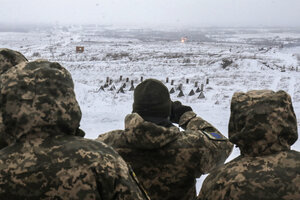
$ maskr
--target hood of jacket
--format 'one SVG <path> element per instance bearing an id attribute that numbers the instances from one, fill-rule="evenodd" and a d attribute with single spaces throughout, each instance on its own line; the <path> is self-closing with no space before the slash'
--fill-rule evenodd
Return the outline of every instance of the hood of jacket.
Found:
<path id="1" fill-rule="evenodd" d="M 9 69 L 14 66 L 22 62 L 27 62 L 27 59 L 20 53 L 16 51 L 10 49 L 4 48 L 0 48 L 0 75 L 4 73 Z M 6 142 L 1 138 L 0 139 L 0 149 L 7 146 Z M 2 123 L 2 117 L 0 114 L 0 135 L 3 131 L 4 127 Z"/>
<path id="2" fill-rule="evenodd" d="M 239 147 L 242 155 L 251 155 L 249 156 L 266 155 L 272 153 L 290 149 L 290 146 L 298 139 L 297 126 L 297 122 L 290 97 L 286 92 L 282 91 L 275 92 L 268 90 L 254 90 L 246 93 L 238 92 L 233 95 L 231 103 L 231 114 L 229 124 L 229 137 L 230 141 Z"/>
<path id="3" fill-rule="evenodd" d="M 31 135 L 39 134 L 43 132 L 50 134 L 62 134 L 77 135 L 79 125 L 81 117 L 81 111 L 75 97 L 73 81 L 69 72 L 59 64 L 43 60 L 39 60 L 32 62 L 23 62 L 16 66 L 11 68 L 1 75 L 0 82 L 0 121 L 2 121 L 3 129 L 0 133 L 8 145 L 21 138 Z"/>
<path id="4" fill-rule="evenodd" d="M 21 53 L 10 49 L 4 48 L 0 48 L 0 74 L 1 74 L 5 73 L 8 69 L 22 62 L 27 62 L 27 60 Z"/>
<path id="5" fill-rule="evenodd" d="M 127 142 L 131 147 L 142 149 L 155 149 L 160 148 L 167 145 L 178 138 L 179 135 L 181 135 L 179 128 L 173 126 L 166 128 L 167 127 L 157 125 L 154 123 L 146 121 L 139 115 L 136 113 L 132 113 L 125 117 L 125 134 Z"/>

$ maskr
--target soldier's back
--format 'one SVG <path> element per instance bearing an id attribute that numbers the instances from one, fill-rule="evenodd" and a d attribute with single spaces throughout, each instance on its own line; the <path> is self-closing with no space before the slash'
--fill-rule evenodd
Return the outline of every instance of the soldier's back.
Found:
<path id="1" fill-rule="evenodd" d="M 49 137 L 44 140 L 38 138 L 14 144 L 1 150 L 0 155 L 0 199 L 115 199 L 130 199 L 134 198 L 139 199 L 144 199 L 133 178 L 128 170 L 127 165 L 117 153 L 111 148 L 100 142 L 89 140 L 77 136 L 59 135 L 61 136 Z M 132 191 L 134 187 L 137 191 Z"/>
<path id="2" fill-rule="evenodd" d="M 151 198 L 156 200 L 161 199 L 165 200 L 182 199 L 193 199 L 197 193 L 195 188 L 196 178 L 224 162 L 231 150 L 231 145 L 226 141 L 212 141 L 199 130 L 189 131 L 181 131 L 175 126 L 167 128 L 162 126 L 158 126 L 153 123 L 142 120 L 142 118 L 136 114 L 131 114 L 126 117 L 125 122 L 126 130 L 115 130 L 99 136 L 97 140 L 103 141 L 105 143 L 110 145 L 123 157 L 125 161 L 131 165 L 141 183 L 148 193 Z M 134 122 L 132 125 L 128 122 Z"/>
<path id="3" fill-rule="evenodd" d="M 285 200 L 300 199 L 300 152 L 289 150 L 287 151 L 283 151 L 273 154 L 263 156 L 251 157 L 239 157 L 226 164 L 226 165 L 216 170 L 209 175 L 204 182 L 200 193 L 198 199 L 208 200 L 241 199 L 253 200 L 260 199 L 268 200 L 279 199 Z"/>

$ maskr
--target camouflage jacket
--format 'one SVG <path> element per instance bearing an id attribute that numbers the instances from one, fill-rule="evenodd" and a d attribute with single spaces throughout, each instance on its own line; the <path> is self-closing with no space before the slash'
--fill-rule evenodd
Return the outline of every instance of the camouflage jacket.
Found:
<path id="1" fill-rule="evenodd" d="M 0 48 L 0 75 L 4 73 L 9 69 L 14 66 L 22 62 L 27 62 L 27 59 L 19 52 L 9 49 L 4 48 Z M 0 138 L 0 149 L 1 149 L 7 146 L 7 144 L 4 140 Z M 2 131 L 3 127 L 2 123 L 0 123 L 0 132 Z M 0 119 L 1 121 L 1 116 Z"/>
<path id="2" fill-rule="evenodd" d="M 116 130 L 99 136 L 97 140 L 102 141 L 114 147 L 123 158 L 127 162 L 131 165 L 141 183 L 148 193 L 151 199 L 157 200 L 161 199 L 165 200 L 178 199 L 183 200 L 192 199 L 196 197 L 195 186 L 196 178 L 211 171 L 217 166 L 222 165 L 231 152 L 232 148 L 232 144 L 210 124 L 201 118 L 196 116 L 195 112 L 189 111 L 184 114 L 181 118 L 179 124 L 187 130 L 181 131 L 175 126 L 167 128 L 143 120 L 139 115 L 135 113 L 127 115 L 125 119 L 125 130 Z M 220 138 L 218 139 L 214 138 L 213 135 Z"/>
<path id="3" fill-rule="evenodd" d="M 18 65 L 1 75 L 0 82 L 0 119 L 4 129 L 1 133 L 1 139 L 5 139 L 8 146 L 0 150 L 0 199 L 102 199 L 125 199 L 129 200 L 136 199 L 147 199 L 138 186 L 133 173 L 129 169 L 126 163 L 117 152 L 103 143 L 77 136 L 81 113 L 80 109 L 75 97 L 73 82 L 68 71 L 58 64 L 45 61 L 36 61 Z"/>
<path id="4" fill-rule="evenodd" d="M 261 90 L 263 91 L 251 91 L 247 93 L 235 93 L 232 99 L 231 108 L 231 115 L 229 125 L 229 139 L 239 147 L 241 151 L 241 155 L 230 162 L 210 173 L 203 183 L 198 199 L 201 200 L 233 200 L 240 199 L 255 200 L 259 199 L 270 200 L 278 199 L 283 200 L 293 200 L 300 199 L 300 152 L 290 150 L 290 146 L 298 139 L 296 118 L 289 95 L 283 91 L 275 92 Z"/>
<path id="5" fill-rule="evenodd" d="M 19 52 L 9 49 L 4 48 L 0 48 L 0 74 L 2 74 L 6 72 L 7 70 L 16 65 L 21 63 L 22 62 L 27 62 L 28 60 Z"/>

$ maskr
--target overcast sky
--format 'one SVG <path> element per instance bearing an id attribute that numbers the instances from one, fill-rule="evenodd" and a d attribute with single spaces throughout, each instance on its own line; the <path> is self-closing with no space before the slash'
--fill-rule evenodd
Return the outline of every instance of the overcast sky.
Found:
<path id="1" fill-rule="evenodd" d="M 80 24 L 84 23 L 112 25 L 135 25 L 140 26 L 165 25 L 182 27 L 183 26 L 260 26 L 295 26 L 300 27 L 300 0 L 0 0 L 0 23 L 54 23 L 62 24 L 75 23 Z"/>

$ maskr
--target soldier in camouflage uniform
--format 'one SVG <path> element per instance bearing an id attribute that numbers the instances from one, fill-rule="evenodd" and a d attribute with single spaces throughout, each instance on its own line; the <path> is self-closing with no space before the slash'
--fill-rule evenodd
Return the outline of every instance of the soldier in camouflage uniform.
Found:
<path id="1" fill-rule="evenodd" d="M 196 196 L 195 184 L 197 178 L 204 174 L 209 172 L 218 166 L 222 165 L 231 152 L 233 145 L 215 128 L 192 111 L 191 107 L 182 105 L 180 102 L 172 102 L 167 88 L 160 81 L 153 79 L 148 79 L 137 86 L 134 93 L 133 113 L 126 116 L 125 121 L 125 130 L 116 130 L 100 135 L 97 140 L 102 141 L 114 147 L 127 163 L 131 165 L 141 183 L 148 193 L 152 200 L 172 200 L 176 199 L 185 200 L 194 199 Z M 172 124 L 172 122 L 178 124 L 186 131 L 180 131 L 180 129 Z"/>
<path id="2" fill-rule="evenodd" d="M 241 152 L 240 156 L 223 166 L 215 170 L 206 178 L 204 182 L 198 198 L 200 200 L 223 200 L 240 199 L 255 200 L 259 199 L 270 200 L 296 200 L 300 199 L 300 153 L 296 151 L 290 150 L 290 146 L 298 139 L 296 115 L 294 113 L 290 96 L 284 91 L 275 92 L 267 90 L 258 90 L 245 93 L 235 93 L 232 98 L 231 107 L 231 115 L 229 123 L 229 139 L 238 146 Z"/>
<path id="3" fill-rule="evenodd" d="M 108 200 L 113 199 L 147 199 L 138 186 L 132 172 L 122 158 L 110 147 L 100 142 L 77 136 L 81 115 L 80 108 L 75 97 L 73 81 L 69 72 L 57 63 L 39 60 L 34 62 L 22 63 L 10 69 L 0 77 L 0 115 L 3 121 L 4 129 L 3 137 L 9 145 L 0 150 L 0 199 L 102 199 Z"/>
<path id="4" fill-rule="evenodd" d="M 9 49 L 4 48 L 0 48 L 0 75 L 4 73 L 9 69 L 14 66 L 22 62 L 27 62 L 27 59 L 20 53 L 16 51 Z M 1 139 L 1 134 L 3 127 L 2 122 L 2 118 L 0 115 L 0 149 L 1 149 L 7 146 L 6 141 L 5 143 L 4 139 Z"/>

